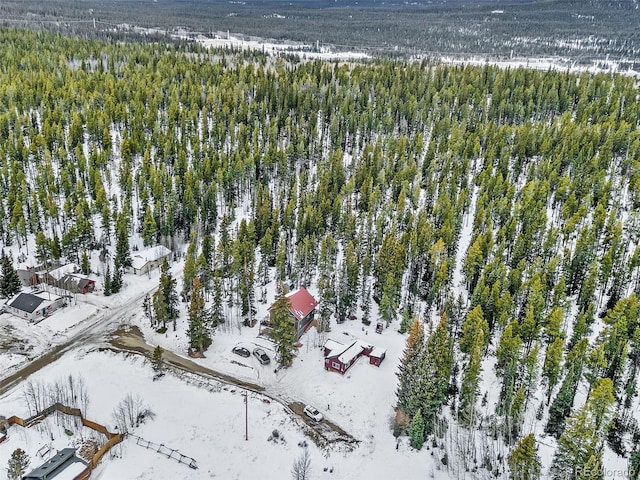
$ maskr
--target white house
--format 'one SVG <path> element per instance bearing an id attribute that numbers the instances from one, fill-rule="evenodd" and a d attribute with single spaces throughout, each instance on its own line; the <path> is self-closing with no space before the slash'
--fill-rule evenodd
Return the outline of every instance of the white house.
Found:
<path id="1" fill-rule="evenodd" d="M 167 258 L 171 253 L 170 249 L 160 244 L 159 246 L 153 247 L 143 251 L 138 252 L 132 256 L 132 265 L 131 267 L 136 275 L 143 275 L 151 270 L 159 267 L 162 263 L 164 258 Z"/>
<path id="2" fill-rule="evenodd" d="M 19 317 L 36 323 L 42 320 L 51 314 L 56 310 L 65 305 L 65 298 L 45 292 L 39 291 L 28 293 L 19 293 L 7 301 L 4 308 L 5 311 Z"/>

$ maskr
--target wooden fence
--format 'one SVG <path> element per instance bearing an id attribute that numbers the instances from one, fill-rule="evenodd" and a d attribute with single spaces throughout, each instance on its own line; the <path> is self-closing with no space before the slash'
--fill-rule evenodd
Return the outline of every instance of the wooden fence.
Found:
<path id="1" fill-rule="evenodd" d="M 30 427 L 39 423 L 48 416 L 57 411 L 67 415 L 79 417 L 83 425 L 106 436 L 108 440 L 93 456 L 87 467 L 83 472 L 76 476 L 74 480 L 84 480 L 89 478 L 93 469 L 97 466 L 100 460 L 112 447 L 121 442 L 124 438 L 124 434 L 109 432 L 105 426 L 84 418 L 80 409 L 69 407 L 59 403 L 55 403 L 25 420 L 16 416 L 12 416 L 7 419 L 9 426 L 16 424 L 26 428 Z"/>

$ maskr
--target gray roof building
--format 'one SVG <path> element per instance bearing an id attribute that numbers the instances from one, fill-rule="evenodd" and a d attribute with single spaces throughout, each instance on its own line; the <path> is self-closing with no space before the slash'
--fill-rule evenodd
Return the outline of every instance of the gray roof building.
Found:
<path id="1" fill-rule="evenodd" d="M 46 300 L 41 297 L 28 293 L 21 293 L 8 303 L 9 306 L 25 312 L 32 313 Z"/>
<path id="2" fill-rule="evenodd" d="M 61 450 L 55 455 L 40 466 L 22 477 L 22 480 L 51 480 L 63 472 L 69 467 L 74 464 L 79 463 L 86 467 L 88 464 L 75 455 L 77 449 L 71 448 L 66 448 Z"/>

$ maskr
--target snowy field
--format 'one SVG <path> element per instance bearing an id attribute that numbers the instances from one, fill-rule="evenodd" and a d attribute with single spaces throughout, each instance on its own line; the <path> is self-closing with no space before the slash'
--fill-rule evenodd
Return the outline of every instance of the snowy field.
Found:
<path id="1" fill-rule="evenodd" d="M 415 478 L 435 469 L 427 450 L 417 453 L 401 443 L 398 450 L 391 429 L 395 362 L 405 340 L 388 329 L 381 335 L 371 333 L 365 337 L 377 345 L 387 348 L 387 358 L 380 368 L 370 365 L 365 356 L 344 376 L 324 370 L 321 349 L 303 345 L 293 367 L 285 372 L 273 373 L 274 365 L 260 366 L 256 359 L 238 357 L 229 351 L 239 337 L 229 334 L 217 335 L 204 364 L 263 384 L 268 392 L 314 404 L 329 419 L 356 437 L 361 443 L 352 453 L 343 443 L 321 449 L 305 436 L 306 425 L 282 405 L 257 394 L 249 394 L 248 419 L 249 441 L 245 440 L 245 408 L 241 389 L 221 384 L 203 388 L 169 374 L 159 381 L 153 382 L 150 363 L 136 356 L 80 349 L 70 353 L 31 376 L 31 380 L 49 382 L 72 374 L 83 375 L 89 393 L 90 403 L 86 416 L 113 429 L 112 410 L 126 394 L 139 394 L 157 417 L 132 432 L 146 440 L 165 445 L 197 460 L 199 470 L 194 470 L 138 445 L 130 438 L 114 449 L 116 457 L 104 459 L 92 478 L 109 479 L 141 478 L 168 479 L 182 478 L 269 479 L 288 478 L 293 463 L 304 449 L 298 444 L 307 443 L 311 460 L 312 478 Z M 9 431 L 10 440 L 0 445 L 0 469 L 5 465 L 10 454 L 17 447 L 24 448 L 37 464 L 36 451 L 45 444 L 52 443 L 48 436 L 14 426 Z M 2 414 L 28 416 L 21 384 L 0 399 Z M 335 327 L 330 338 L 348 337 L 341 332 L 362 333 L 359 322 L 351 322 L 343 327 Z M 258 330 L 243 328 L 240 343 L 268 345 L 251 335 Z M 53 447 L 60 449 L 73 442 L 63 435 L 54 438 Z M 283 441 L 276 442 L 267 440 L 277 428 Z"/>

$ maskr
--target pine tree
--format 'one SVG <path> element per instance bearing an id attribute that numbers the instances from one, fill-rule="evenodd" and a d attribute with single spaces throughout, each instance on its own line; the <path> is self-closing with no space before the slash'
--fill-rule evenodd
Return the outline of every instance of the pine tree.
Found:
<path id="1" fill-rule="evenodd" d="M 214 328 L 221 324 L 225 323 L 222 290 L 222 285 L 221 280 L 217 277 L 215 277 L 213 283 L 213 299 L 211 308 L 210 313 L 211 327 Z"/>
<path id="2" fill-rule="evenodd" d="M 557 337 L 547 349 L 543 367 L 543 375 L 547 380 L 547 404 L 549 404 L 550 399 L 553 388 L 557 385 L 558 380 L 561 370 L 561 366 L 564 340 L 560 337 Z"/>
<path id="3" fill-rule="evenodd" d="M 0 298 L 9 298 L 14 296 L 21 290 L 22 286 L 20 279 L 16 271 L 13 267 L 11 260 L 3 251 L 1 261 L 0 259 L 2 273 L 2 277 L 0 279 Z"/>
<path id="4" fill-rule="evenodd" d="M 425 423 L 420 408 L 411 420 L 408 431 L 410 439 L 410 444 L 414 449 L 420 450 L 424 444 L 425 438 Z"/>
<path id="5" fill-rule="evenodd" d="M 595 456 L 600 459 L 602 454 L 598 447 L 598 439 L 593 419 L 589 415 L 586 408 L 584 407 L 569 418 L 565 429 L 558 441 L 558 445 L 551 465 L 550 472 L 553 478 L 579 478 L 580 471 L 584 469 L 588 463 L 594 462 L 591 457 Z"/>
<path id="6" fill-rule="evenodd" d="M 293 357 L 292 354 L 296 339 L 296 329 L 290 312 L 291 304 L 289 299 L 286 295 L 286 290 L 283 283 L 279 282 L 277 288 L 277 293 L 275 301 L 270 310 L 270 315 L 272 327 L 271 335 L 276 346 L 276 350 L 280 364 L 285 367 L 289 366 L 292 362 Z"/>
<path id="7" fill-rule="evenodd" d="M 166 330 L 166 323 L 170 320 L 166 298 L 164 292 L 162 288 L 158 288 L 154 293 L 152 297 L 152 303 L 154 315 L 154 319 L 155 325 L 160 325 L 159 329 L 163 334 Z"/>
<path id="8" fill-rule="evenodd" d="M 188 299 L 188 298 L 194 278 L 196 274 L 196 245 L 197 237 L 195 231 L 192 231 L 191 236 L 191 240 L 187 250 L 187 254 L 183 271 L 183 296 Z"/>
<path id="9" fill-rule="evenodd" d="M 167 311 L 168 319 L 173 321 L 178 315 L 178 297 L 176 287 L 177 282 L 172 276 L 168 262 L 165 257 L 160 269 L 161 273 L 159 281 L 159 288 L 162 292 Z"/>
<path id="10" fill-rule="evenodd" d="M 110 296 L 112 292 L 111 284 L 112 282 L 110 269 L 110 265 L 108 263 L 107 266 L 105 273 L 104 280 L 104 288 L 103 288 L 105 297 L 106 296 Z"/>
<path id="11" fill-rule="evenodd" d="M 397 410 L 408 413 L 413 410 L 410 405 L 410 400 L 412 396 L 414 385 L 414 377 L 418 361 L 425 346 L 424 341 L 425 336 L 422 322 L 417 317 L 411 325 L 404 354 L 400 362 L 399 371 L 396 375 L 398 376 L 399 384 L 396 393 L 398 401 L 396 406 Z"/>
<path id="12" fill-rule="evenodd" d="M 508 462 L 511 472 L 511 479 L 516 480 L 536 480 L 540 478 L 541 466 L 541 462 L 538 454 L 538 450 L 534 434 L 529 434 L 521 439 L 518 444 L 509 457 Z"/>
<path id="13" fill-rule="evenodd" d="M 36 234 L 35 242 L 36 246 L 35 256 L 38 261 L 45 269 L 49 267 L 51 254 L 51 246 L 49 241 L 45 235 L 43 231 L 39 230 Z"/>
<path id="14" fill-rule="evenodd" d="M 130 253 L 128 231 L 127 218 L 125 213 L 121 211 L 116 222 L 116 247 L 115 264 L 116 268 L 124 268 L 132 266 L 132 261 Z"/>
<path id="15" fill-rule="evenodd" d="M 425 434 L 431 434 L 441 407 L 446 403 L 453 369 L 453 342 L 448 330 L 448 322 L 445 314 L 440 321 L 425 343 L 425 347 L 419 358 L 415 376 L 415 382 L 410 394 L 411 398 L 409 402 L 407 414 L 411 416 L 415 415 L 417 408 L 421 409 L 425 424 Z"/>
<path id="16" fill-rule="evenodd" d="M 460 418 L 468 425 L 474 426 L 475 418 L 475 406 L 477 398 L 479 381 L 481 368 L 482 352 L 484 348 L 484 333 L 482 329 L 477 329 L 475 339 L 468 356 L 468 363 L 464 371 L 460 392 L 460 404 L 459 408 L 460 414 Z"/>
<path id="17" fill-rule="evenodd" d="M 111 279 L 111 285 L 110 292 L 113 294 L 118 293 L 121 289 L 123 284 L 122 269 L 118 268 L 115 268 L 114 271 L 113 275 Z"/>
<path id="18" fill-rule="evenodd" d="M 25 474 L 30 462 L 29 456 L 22 449 L 18 448 L 19 449 L 14 450 L 8 462 L 7 477 L 10 480 L 20 480 L 24 474 Z"/>
<path id="19" fill-rule="evenodd" d="M 189 322 L 188 335 L 191 349 L 196 352 L 202 352 L 210 345 L 211 341 L 209 330 L 205 316 L 205 303 L 202 294 L 202 285 L 198 277 L 194 277 L 191 292 L 191 297 L 188 314 Z"/>
<path id="20" fill-rule="evenodd" d="M 153 244 L 155 240 L 157 233 L 157 226 L 155 218 L 151 210 L 150 205 L 147 205 L 146 208 L 143 221 L 143 229 L 142 234 L 143 242 L 145 246 L 149 246 Z"/>
<path id="21" fill-rule="evenodd" d="M 162 376 L 164 368 L 163 353 L 163 349 L 159 345 L 155 347 L 152 356 L 152 365 L 154 373 L 154 378 L 158 378 L 158 377 Z"/>
<path id="22" fill-rule="evenodd" d="M 462 326 L 462 337 L 460 340 L 460 350 L 464 353 L 469 354 L 474 346 L 477 340 L 479 332 L 482 332 L 482 336 L 483 342 L 481 350 L 484 350 L 485 346 L 488 342 L 490 333 L 488 324 L 484 318 L 483 310 L 480 306 L 476 306 L 475 308 L 469 311 Z"/>
<path id="23" fill-rule="evenodd" d="M 567 373 L 558 393 L 553 401 L 549 410 L 549 418 L 544 431 L 560 438 L 565 426 L 565 419 L 571 412 L 577 387 L 581 378 L 588 344 L 588 339 L 581 339 L 568 355 L 565 369 Z"/>
<path id="24" fill-rule="evenodd" d="M 81 270 L 84 275 L 89 275 L 90 273 L 90 264 L 88 255 L 86 250 L 83 251 L 81 266 Z"/>

